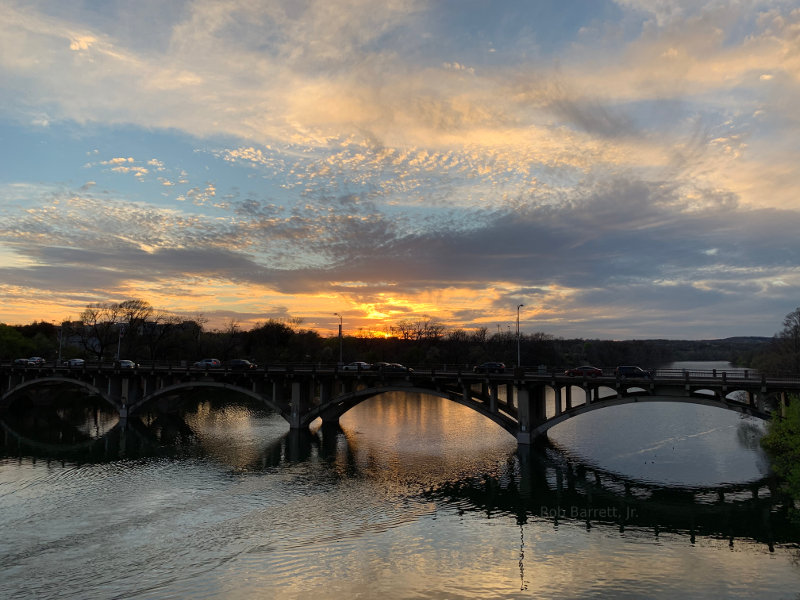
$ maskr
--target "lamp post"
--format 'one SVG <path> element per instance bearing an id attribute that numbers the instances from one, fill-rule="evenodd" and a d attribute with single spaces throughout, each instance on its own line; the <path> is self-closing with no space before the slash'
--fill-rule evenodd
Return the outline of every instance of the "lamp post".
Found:
<path id="1" fill-rule="evenodd" d="M 338 313 L 334 313 L 334 315 L 339 317 L 338 335 L 339 339 L 339 365 L 341 366 L 343 363 L 343 348 L 342 325 L 342 316 Z"/>
<path id="2" fill-rule="evenodd" d="M 62 357 L 62 353 L 63 331 L 63 321 L 61 325 L 59 328 L 59 343 L 58 358 L 58 362 L 59 366 L 61 363 Z"/>
<path id="3" fill-rule="evenodd" d="M 520 344 L 520 308 L 524 306 L 522 303 L 517 306 L 517 320 L 516 324 L 517 330 L 517 365 L 518 369 L 521 365 Z"/>
<path id="4" fill-rule="evenodd" d="M 121 340 L 124 334 L 125 330 L 125 325 L 122 323 L 118 323 L 118 345 L 116 355 L 116 360 L 118 361 L 120 360 Z"/>

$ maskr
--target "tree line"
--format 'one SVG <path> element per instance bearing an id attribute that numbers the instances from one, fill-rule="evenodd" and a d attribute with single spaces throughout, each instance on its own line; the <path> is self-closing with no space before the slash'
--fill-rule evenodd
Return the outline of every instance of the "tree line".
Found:
<path id="1" fill-rule="evenodd" d="M 0 324 L 0 356 L 6 359 L 36 355 L 49 359 L 79 357 L 95 360 L 125 359 L 175 362 L 210 357 L 221 359 L 248 358 L 260 364 L 284 362 L 338 362 L 340 354 L 345 363 L 357 360 L 399 362 L 409 365 L 439 365 L 468 366 L 487 361 L 500 361 L 512 366 L 517 364 L 517 335 L 510 331 L 489 332 L 485 327 L 470 329 L 448 327 L 434 319 L 402 320 L 387 327 L 384 336 L 362 333 L 327 336 L 303 327 L 300 319 L 268 319 L 245 331 L 234 320 L 221 328 L 209 329 L 203 315 L 182 317 L 156 309 L 146 300 L 132 299 L 117 303 L 89 304 L 76 320 L 68 320 L 60 325 L 44 322 L 12 326 Z M 772 373 L 787 370 L 800 371 L 800 313 L 800 308 L 785 319 L 783 331 L 770 338 L 743 337 L 720 340 L 629 340 L 563 339 L 541 332 L 520 334 L 519 354 L 521 365 L 552 368 L 588 364 L 608 368 L 621 364 L 634 364 L 653 369 L 678 360 L 722 360 Z"/>

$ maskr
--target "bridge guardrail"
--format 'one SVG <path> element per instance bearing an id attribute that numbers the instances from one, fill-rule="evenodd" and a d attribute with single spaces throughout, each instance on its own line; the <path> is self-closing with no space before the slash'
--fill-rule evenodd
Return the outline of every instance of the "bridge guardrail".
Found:
<path id="1" fill-rule="evenodd" d="M 654 379 L 698 379 L 738 381 L 757 381 L 763 379 L 765 375 L 754 369 L 740 368 L 729 369 L 657 369 L 652 371 Z M 118 367 L 117 361 L 104 361 L 100 362 L 87 360 L 85 364 L 77 366 L 60 363 L 56 360 L 48 360 L 42 365 L 15 365 L 13 359 L 0 360 L 0 367 L 31 370 L 52 369 L 61 369 L 78 372 L 84 369 L 112 370 Z M 256 370 L 265 372 L 300 371 L 340 371 L 344 373 L 352 373 L 356 371 L 344 371 L 339 363 L 282 362 L 258 365 Z M 139 371 L 155 369 L 183 369 L 193 371 L 235 372 L 239 370 L 223 364 L 219 367 L 194 367 L 194 360 L 168 361 L 153 361 L 143 360 L 137 362 Z M 416 374 L 439 373 L 454 373 L 473 374 L 473 364 L 449 364 L 409 365 Z M 520 369 L 527 376 L 563 377 L 568 367 L 547 367 L 543 365 L 523 365 Z M 794 373 L 766 375 L 769 380 L 800 381 L 800 374 Z M 603 368 L 603 378 L 615 378 L 614 368 Z M 516 369 L 513 365 L 507 367 L 502 375 L 509 376 L 515 373 Z M 574 380 L 578 381 L 583 378 L 575 375 Z"/>

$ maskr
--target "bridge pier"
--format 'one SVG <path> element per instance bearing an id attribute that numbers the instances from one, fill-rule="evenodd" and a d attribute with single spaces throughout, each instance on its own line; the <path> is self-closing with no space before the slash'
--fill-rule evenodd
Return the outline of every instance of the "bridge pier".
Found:
<path id="1" fill-rule="evenodd" d="M 333 397 L 333 387 L 334 383 L 332 379 L 327 379 L 320 382 L 320 404 L 325 404 L 330 401 Z"/>
<path id="2" fill-rule="evenodd" d="M 136 405 L 143 396 L 144 390 L 144 384 L 139 377 L 126 374 L 125 375 L 114 377 L 103 377 L 108 401 L 116 407 L 119 413 L 120 419 L 127 419 L 129 412 L 129 406 Z M 96 384 L 99 383 L 97 376 L 93 380 Z M 100 385 L 95 386 L 100 390 Z"/>
<path id="3" fill-rule="evenodd" d="M 461 385 L 461 395 L 463 404 L 468 405 L 471 398 L 471 391 L 472 393 L 471 387 L 469 384 L 462 382 Z"/>
<path id="4" fill-rule="evenodd" d="M 308 393 L 308 386 L 301 381 L 293 380 L 291 384 L 290 415 L 289 424 L 291 429 L 300 429 L 302 426 L 301 422 L 302 416 L 306 411 L 309 404 Z"/>
<path id="5" fill-rule="evenodd" d="M 498 404 L 498 384 L 493 382 L 488 386 L 489 390 L 489 409 L 491 413 L 496 413 Z"/>
<path id="6" fill-rule="evenodd" d="M 529 390 L 523 386 L 517 386 L 518 412 L 518 420 L 519 428 L 517 434 L 517 440 L 518 444 L 530 445 L 533 441 L 532 429 L 531 406 L 531 402 Z"/>
<path id="7" fill-rule="evenodd" d="M 515 405 L 514 385 L 511 383 L 507 383 L 509 384 L 505 384 L 506 390 L 506 402 L 508 406 L 512 407 L 516 406 Z"/>
<path id="8" fill-rule="evenodd" d="M 281 406 L 285 403 L 284 382 L 281 380 L 274 380 L 272 383 L 272 395 L 273 401 L 276 405 Z"/>
<path id="9" fill-rule="evenodd" d="M 531 445 L 534 441 L 534 436 L 533 431 L 537 425 L 546 420 L 546 385 L 533 386 L 517 385 L 517 392 L 518 403 L 517 418 L 518 422 L 517 441 L 520 444 Z"/>

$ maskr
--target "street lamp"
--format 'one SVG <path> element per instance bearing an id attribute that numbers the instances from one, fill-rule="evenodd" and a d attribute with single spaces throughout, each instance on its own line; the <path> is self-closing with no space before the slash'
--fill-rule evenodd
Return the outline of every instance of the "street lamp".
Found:
<path id="1" fill-rule="evenodd" d="M 342 325 L 342 316 L 338 313 L 334 313 L 334 316 L 339 316 L 339 325 L 338 332 L 340 352 L 339 353 L 339 365 L 341 366 L 343 363 L 343 348 Z"/>
<path id="2" fill-rule="evenodd" d="M 62 323 L 58 330 L 59 332 L 59 343 L 58 358 L 58 362 L 59 366 L 61 364 L 62 356 L 63 330 L 63 321 Z"/>
<path id="3" fill-rule="evenodd" d="M 524 306 L 522 303 L 517 306 L 517 319 L 516 323 L 517 329 L 517 365 L 518 369 L 521 365 L 520 352 L 520 308 Z"/>
<path id="4" fill-rule="evenodd" d="M 120 360 L 121 340 L 124 334 L 125 330 L 125 323 L 117 323 L 118 327 L 118 345 L 116 355 L 116 360 L 118 361 Z"/>

